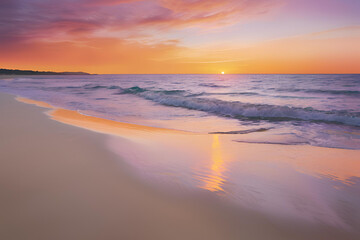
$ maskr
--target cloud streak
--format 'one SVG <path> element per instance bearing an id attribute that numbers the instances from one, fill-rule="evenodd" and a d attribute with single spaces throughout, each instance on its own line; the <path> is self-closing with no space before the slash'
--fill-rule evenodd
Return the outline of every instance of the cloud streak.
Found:
<path id="1" fill-rule="evenodd" d="M 173 28 L 204 27 L 220 26 L 226 24 L 236 23 L 242 18 L 255 14 L 260 14 L 270 9 L 269 0 L 248 1 L 242 0 L 151 0 L 144 1 L 128 0 L 107 0 L 103 1 L 95 0 L 65 0 L 61 1 L 49 0 L 2 0 L 0 3 L 0 36 L 2 42 L 18 40 L 46 39 L 57 38 L 60 36 L 70 38 L 85 35 L 89 37 L 97 31 L 121 32 L 140 32 L 146 28 L 146 31 L 152 30 L 158 30 L 169 31 Z"/>

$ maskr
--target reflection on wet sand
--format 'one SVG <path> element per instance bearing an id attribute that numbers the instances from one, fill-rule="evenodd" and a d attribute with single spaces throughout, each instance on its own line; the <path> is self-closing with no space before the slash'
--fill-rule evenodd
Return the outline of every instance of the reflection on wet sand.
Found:
<path id="1" fill-rule="evenodd" d="M 151 132 L 174 133 L 186 133 L 186 132 L 168 129 L 162 128 L 151 127 L 133 124 L 114 121 L 85 115 L 79 113 L 75 111 L 63 109 L 55 109 L 49 114 L 53 119 L 65 123 L 73 125 L 91 130 L 103 133 L 118 135 L 123 136 L 123 135 L 134 134 L 137 132 Z"/>
<path id="2" fill-rule="evenodd" d="M 53 106 L 45 102 L 33 100 L 31 99 L 21 97 L 17 97 L 16 99 L 17 101 L 29 104 L 35 105 L 40 107 L 47 108 L 51 109 L 54 108 Z"/>
<path id="3" fill-rule="evenodd" d="M 201 177 L 201 178 L 204 183 L 204 185 L 199 187 L 208 190 L 212 192 L 224 191 L 223 186 L 224 182 L 226 181 L 224 175 L 225 170 L 224 163 L 222 156 L 221 147 L 219 139 L 219 135 L 215 134 L 214 136 L 213 134 L 212 151 L 212 157 L 211 155 L 212 163 L 210 169 L 211 171 L 205 176 Z"/>
<path id="4" fill-rule="evenodd" d="M 356 183 L 360 178 L 360 170 L 359 151 L 355 150 L 329 149 L 315 147 L 303 146 L 304 150 L 302 154 L 305 157 L 302 159 L 296 158 L 292 163 L 297 170 L 304 173 L 313 175 L 319 178 L 327 178 L 343 184 L 350 185 L 356 184 Z"/>

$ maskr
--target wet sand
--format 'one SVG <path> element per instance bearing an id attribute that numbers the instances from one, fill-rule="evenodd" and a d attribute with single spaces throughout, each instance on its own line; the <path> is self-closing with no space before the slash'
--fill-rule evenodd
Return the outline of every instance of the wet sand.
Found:
<path id="1" fill-rule="evenodd" d="M 109 239 L 358 239 L 359 235 L 324 225 L 313 226 L 290 221 L 284 222 L 267 217 L 253 211 L 243 209 L 221 200 L 206 191 L 181 196 L 168 193 L 143 182 L 133 174 L 132 167 L 106 148 L 105 144 L 108 140 L 108 135 L 90 131 L 49 119 L 44 113 L 49 110 L 47 105 L 35 106 L 17 102 L 13 96 L 0 93 L 0 100 L 0 179 L 0 207 L 1 211 L 0 222 L 0 239 L 47 239 L 96 239 L 100 240 Z M 78 119 L 79 115 L 75 112 L 60 109 L 48 114 L 56 120 L 79 126 L 87 122 L 93 124 L 84 128 L 98 127 L 100 123 L 89 117 Z M 118 128 L 118 135 L 125 134 L 127 138 L 139 141 L 146 135 L 159 129 L 143 129 L 133 125 L 121 124 L 112 127 Z M 186 133 L 173 133 L 163 130 L 167 134 L 189 135 Z M 102 133 L 101 129 L 91 129 Z M 141 132 L 138 136 L 133 132 Z"/>

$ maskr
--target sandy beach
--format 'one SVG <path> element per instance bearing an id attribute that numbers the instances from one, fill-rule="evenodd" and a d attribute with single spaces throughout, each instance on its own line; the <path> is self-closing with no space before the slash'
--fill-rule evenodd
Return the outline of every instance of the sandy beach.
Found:
<path id="1" fill-rule="evenodd" d="M 37 106 L 21 103 L 15 100 L 15 96 L 0 93 L 0 150 L 1 154 L 0 171 L 1 210 L 0 225 L 0 239 L 69 239 L 250 239 L 358 239 L 359 232 L 339 229 L 325 225 L 307 225 L 302 223 L 279 221 L 247 209 L 243 209 L 210 194 L 206 191 L 180 196 L 155 187 L 133 174 L 132 166 L 105 147 L 108 135 L 86 130 L 69 124 L 86 126 L 85 122 L 95 124 L 93 119 L 82 119 L 75 124 L 74 112 L 60 115 L 61 111 L 49 116 L 59 121 L 52 120 L 44 113 L 49 110 L 47 105 Z M 119 129 L 118 135 L 124 134 L 128 137 L 135 132 L 141 132 L 134 139 L 142 139 L 145 133 L 150 136 L 152 131 L 164 131 L 154 128 L 141 129 L 132 125 L 122 125 L 110 126 L 108 121 L 106 126 Z M 68 119 L 67 124 L 59 122 L 63 116 L 73 117 L 72 122 Z M 189 137 L 189 133 L 174 133 L 170 131 L 165 133 Z"/>

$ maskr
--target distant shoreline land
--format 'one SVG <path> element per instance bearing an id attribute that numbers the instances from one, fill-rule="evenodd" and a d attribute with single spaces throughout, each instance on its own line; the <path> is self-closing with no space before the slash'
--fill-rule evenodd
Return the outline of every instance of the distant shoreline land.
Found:
<path id="1" fill-rule="evenodd" d="M 0 75 L 91 75 L 91 74 L 84 72 L 61 72 L 43 71 L 23 70 L 13 69 L 1 69 L 0 67 Z"/>

